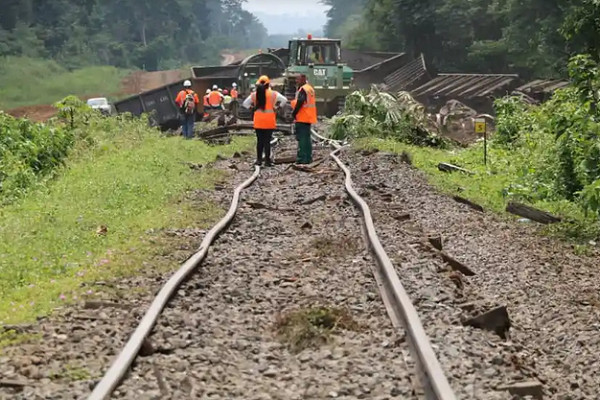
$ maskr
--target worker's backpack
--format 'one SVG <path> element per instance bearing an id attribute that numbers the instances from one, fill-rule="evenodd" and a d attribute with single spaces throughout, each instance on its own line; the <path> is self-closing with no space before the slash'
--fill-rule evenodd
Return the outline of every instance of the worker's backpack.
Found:
<path id="1" fill-rule="evenodd" d="M 183 105 L 183 110 L 186 114 L 190 115 L 195 113 L 196 107 L 195 101 L 194 94 L 193 92 L 189 92 L 186 96 Z"/>

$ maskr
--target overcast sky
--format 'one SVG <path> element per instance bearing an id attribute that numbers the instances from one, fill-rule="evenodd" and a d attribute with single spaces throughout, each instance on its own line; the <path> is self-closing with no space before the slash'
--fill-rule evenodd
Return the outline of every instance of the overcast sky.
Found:
<path id="1" fill-rule="evenodd" d="M 318 0 L 247 0 L 244 6 L 245 9 L 251 12 L 260 12 L 272 14 L 300 14 L 304 15 L 309 14 L 317 14 L 319 18 L 327 11 L 327 7 L 323 6 Z"/>
<path id="2" fill-rule="evenodd" d="M 324 6 L 317 0 L 247 0 L 243 7 L 247 10 L 254 13 L 264 25 L 270 34 L 293 34 L 301 30 L 307 32 L 320 32 L 327 21 L 326 12 L 328 8 Z"/>

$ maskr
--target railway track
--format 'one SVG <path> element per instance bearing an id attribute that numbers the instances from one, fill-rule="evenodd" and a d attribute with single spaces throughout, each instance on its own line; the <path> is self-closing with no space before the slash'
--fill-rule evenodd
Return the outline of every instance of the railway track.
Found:
<path id="1" fill-rule="evenodd" d="M 140 323 L 154 298 L 135 291 L 138 285 L 158 293 L 165 281 L 163 272 L 93 285 L 94 293 L 81 306 L 65 309 L 65 313 L 21 330 L 43 340 L 7 348 L 0 358 L 0 399 L 83 399 L 103 387 L 100 379 L 114 361 L 111 384 L 104 398 L 294 399 L 359 398 L 389 399 L 434 398 L 435 367 L 428 370 L 417 337 L 427 337 L 433 360 L 436 355 L 457 399 L 503 400 L 524 397 L 562 399 L 571 392 L 581 394 L 580 399 L 595 398 L 596 377 L 579 372 L 598 360 L 592 353 L 597 339 L 588 332 L 591 315 L 582 311 L 583 303 L 572 301 L 574 287 L 592 288 L 593 282 L 583 279 L 567 280 L 552 269 L 552 258 L 567 253 L 566 247 L 546 239 L 536 239 L 530 228 L 510 225 L 437 193 L 404 158 L 391 154 L 343 150 L 330 158 L 331 146 L 321 146 L 318 151 L 323 162 L 308 173 L 283 165 L 257 172 L 244 158 L 217 161 L 217 169 L 233 171 L 231 181 L 212 190 L 189 194 L 196 207 L 207 201 L 229 207 L 234 189 L 254 175 L 257 179 L 242 191 L 236 217 L 210 248 L 203 264 L 179 285 L 173 284 L 174 294 L 162 312 L 145 321 L 150 334 L 139 350 L 136 344 L 125 362 L 117 356 Z M 187 259 L 197 243 L 212 236 L 203 230 L 188 228 L 155 233 L 161 237 L 175 235 L 179 249 L 167 255 L 168 263 L 192 267 L 200 255 Z M 509 305 L 513 327 L 508 336 L 463 325 L 465 320 L 500 305 Z M 343 163 L 352 173 L 353 189 L 367 202 L 379 239 L 390 259 L 379 259 L 362 239 L 368 230 L 361 209 L 345 187 L 345 174 L 337 162 Z M 406 323 L 406 305 L 393 308 L 400 292 L 391 284 L 396 273 L 420 318 L 422 327 Z M 579 258 L 565 268 L 580 278 L 596 267 Z M 554 307 L 551 316 L 545 317 L 542 299 Z M 465 276 L 454 263 L 471 268 L 475 275 Z M 572 370 L 561 370 L 561 360 L 568 359 Z M 431 247 L 442 236 L 443 252 Z M 590 344 L 583 351 L 580 343 Z"/>
<path id="2" fill-rule="evenodd" d="M 350 171 L 336 155 L 341 146 L 331 141 L 329 147 L 337 148 L 318 175 L 304 172 L 289 188 L 289 175 L 280 170 L 264 170 L 260 179 L 258 168 L 235 188 L 229 212 L 205 237 L 199 249 L 162 288 L 123 350 L 88 399 L 126 398 L 278 398 L 285 399 L 324 398 L 419 398 L 451 400 L 455 397 L 441 369 L 415 310 L 376 234 L 368 206 L 353 188 Z M 205 258 L 211 245 L 211 254 L 198 273 L 191 274 Z M 231 227 L 213 244 L 214 239 L 229 223 Z M 318 151 L 321 157 L 328 157 L 326 146 Z M 162 310 L 174 293 L 178 293 L 166 308 Z M 247 199 L 240 204 L 242 190 Z M 334 341 L 336 346 L 320 346 Z M 135 369 L 127 373 L 135 359 Z"/>

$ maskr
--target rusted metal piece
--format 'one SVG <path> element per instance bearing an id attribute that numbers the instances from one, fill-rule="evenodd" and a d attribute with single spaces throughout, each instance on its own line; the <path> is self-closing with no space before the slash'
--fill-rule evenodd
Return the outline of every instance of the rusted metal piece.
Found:
<path id="1" fill-rule="evenodd" d="M 404 66 L 385 77 L 383 81 L 388 91 L 394 93 L 401 91 L 409 91 L 423 84 L 431 79 L 431 77 L 426 67 L 426 66 L 423 54 L 421 55 Z"/>
<path id="2" fill-rule="evenodd" d="M 485 97 L 494 93 L 499 90 L 507 88 L 519 78 L 517 74 L 440 74 L 430 81 L 412 91 L 414 97 L 436 96 L 445 97 L 466 98 Z"/>
<path id="3" fill-rule="evenodd" d="M 338 142 L 333 146 L 337 149 L 330 155 L 344 173 L 346 190 L 361 211 L 363 215 L 368 240 L 379 266 L 375 274 L 388 313 L 395 327 L 404 326 L 412 354 L 418 366 L 418 372 L 420 380 L 423 385 L 427 399 L 432 400 L 455 400 L 456 396 L 452 390 L 435 354 L 414 306 L 400 281 L 396 271 L 378 238 L 368 205 L 357 193 L 353 187 L 350 171 L 345 165 L 335 154 L 342 149 Z"/>

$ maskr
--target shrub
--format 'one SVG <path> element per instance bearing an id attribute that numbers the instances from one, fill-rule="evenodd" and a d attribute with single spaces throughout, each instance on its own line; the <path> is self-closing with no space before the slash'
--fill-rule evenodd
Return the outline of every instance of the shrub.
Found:
<path id="1" fill-rule="evenodd" d="M 334 117 L 331 128 L 331 137 L 338 140 L 350 138 L 369 137 L 390 138 L 411 144 L 430 146 L 442 146 L 444 142 L 438 133 L 438 129 L 434 122 L 429 119 L 422 105 L 415 100 L 407 93 L 402 93 L 395 97 L 389 93 L 381 92 L 374 85 L 369 92 L 357 91 L 349 95 L 346 99 L 346 106 L 342 115 Z"/>
<path id="2" fill-rule="evenodd" d="M 35 123 L 25 119 L 17 119 L 4 113 L 0 112 L 0 199 L 6 201 L 22 193 L 38 179 L 52 174 L 56 167 L 62 164 L 74 142 L 74 137 L 72 132 L 60 126 L 40 123 Z"/>

